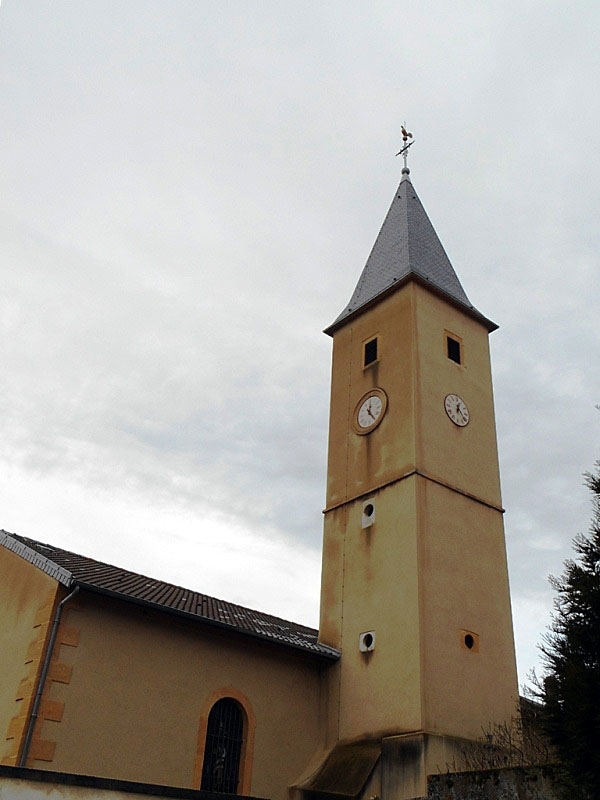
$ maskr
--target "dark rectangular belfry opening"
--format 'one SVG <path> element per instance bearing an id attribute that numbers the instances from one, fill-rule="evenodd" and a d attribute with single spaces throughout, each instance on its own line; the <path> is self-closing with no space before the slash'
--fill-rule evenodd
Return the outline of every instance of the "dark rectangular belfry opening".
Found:
<path id="1" fill-rule="evenodd" d="M 374 338 L 364 344 L 364 358 L 363 365 L 365 367 L 374 362 L 378 360 L 378 339 Z"/>
<path id="2" fill-rule="evenodd" d="M 462 364 L 461 343 L 455 339 L 450 336 L 447 336 L 447 355 L 449 359 L 459 364 Z"/>

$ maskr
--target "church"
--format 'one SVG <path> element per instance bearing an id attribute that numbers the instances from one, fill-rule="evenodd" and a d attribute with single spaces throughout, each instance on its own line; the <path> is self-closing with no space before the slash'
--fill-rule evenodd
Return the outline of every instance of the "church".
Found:
<path id="1" fill-rule="evenodd" d="M 497 326 L 471 304 L 415 191 L 405 160 L 401 181 L 349 303 L 326 330 L 333 343 L 328 459 L 319 631 L 106 564 L 18 534 L 0 531 L 0 761 L 2 765 L 231 795 L 300 800 L 406 800 L 425 796 L 428 776 L 459 762 L 466 743 L 480 738 L 482 731 L 511 720 L 517 712 L 518 694 L 498 463 L 488 336 Z"/>

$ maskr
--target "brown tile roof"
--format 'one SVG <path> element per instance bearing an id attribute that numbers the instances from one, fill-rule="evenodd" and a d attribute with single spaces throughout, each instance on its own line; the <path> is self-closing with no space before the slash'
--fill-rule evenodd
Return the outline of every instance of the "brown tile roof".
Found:
<path id="1" fill-rule="evenodd" d="M 317 630 L 273 616 L 133 572 L 15 534 L 0 530 L 0 544 L 18 554 L 67 586 L 77 585 L 82 588 L 120 598 L 125 601 L 139 603 L 170 613 L 176 613 L 206 624 L 218 626 L 236 633 L 266 640 L 329 660 L 337 660 L 339 653 L 334 649 L 319 643 Z"/>

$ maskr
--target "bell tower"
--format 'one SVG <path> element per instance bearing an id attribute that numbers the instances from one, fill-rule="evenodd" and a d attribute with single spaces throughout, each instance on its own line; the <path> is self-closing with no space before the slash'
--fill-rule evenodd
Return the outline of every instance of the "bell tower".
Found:
<path id="1" fill-rule="evenodd" d="M 349 304 L 326 331 L 333 339 L 333 354 L 321 604 L 320 641 L 341 651 L 341 661 L 330 671 L 328 690 L 328 746 L 346 742 L 380 742 L 381 795 L 387 800 L 424 795 L 426 774 L 445 770 L 467 740 L 478 739 L 490 725 L 509 721 L 517 712 L 518 695 L 497 452 L 488 335 L 497 327 L 471 304 L 416 193 L 405 164 L 401 182 Z"/>

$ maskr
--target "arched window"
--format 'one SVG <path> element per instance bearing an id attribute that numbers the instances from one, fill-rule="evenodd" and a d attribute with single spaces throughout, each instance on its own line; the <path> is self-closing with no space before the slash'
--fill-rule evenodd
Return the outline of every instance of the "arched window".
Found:
<path id="1" fill-rule="evenodd" d="M 243 710 L 239 703 L 231 698 L 226 697 L 217 701 L 211 709 L 208 720 L 201 785 L 202 790 L 235 794 L 237 793 L 244 728 Z"/>

